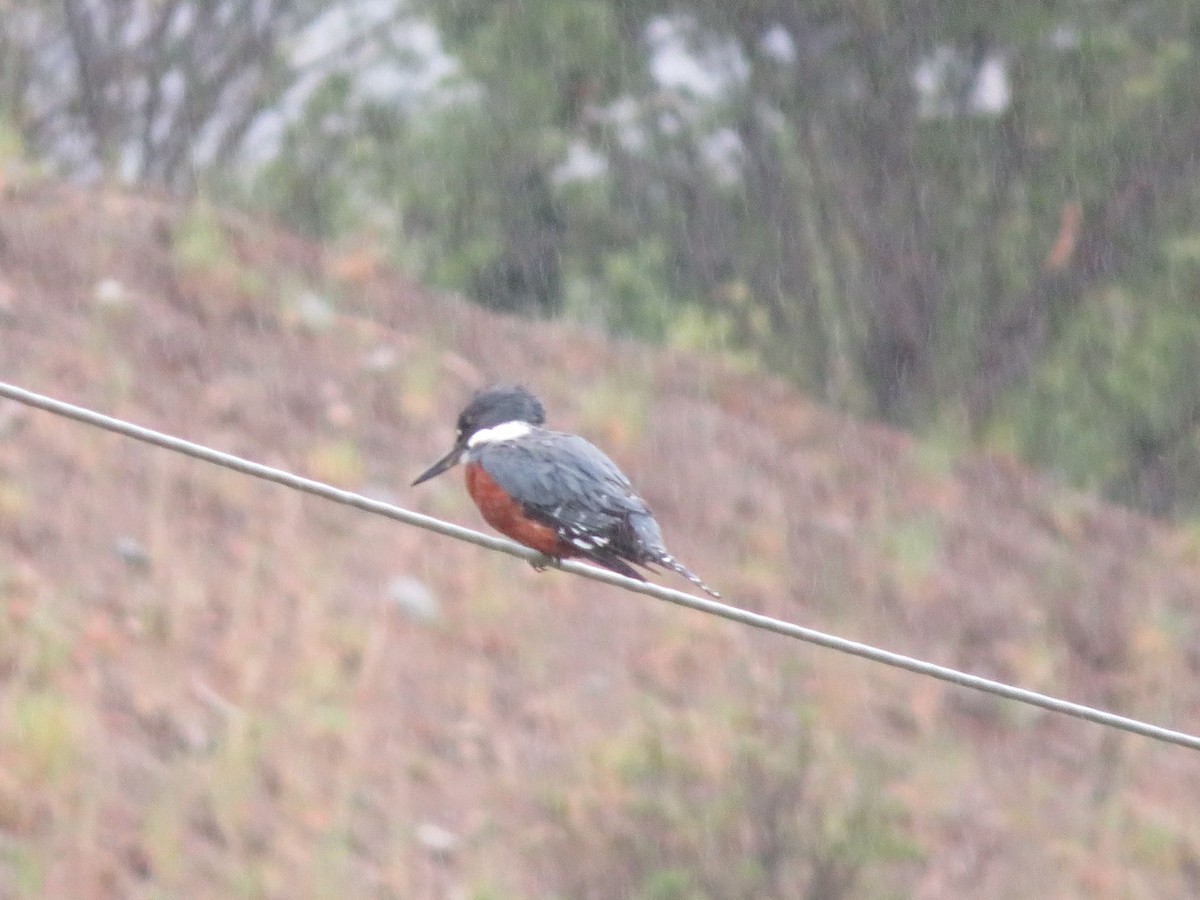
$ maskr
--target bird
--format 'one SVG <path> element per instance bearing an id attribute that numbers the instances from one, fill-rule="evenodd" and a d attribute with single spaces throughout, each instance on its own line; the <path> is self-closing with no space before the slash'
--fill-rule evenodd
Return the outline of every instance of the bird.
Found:
<path id="1" fill-rule="evenodd" d="M 648 581 L 634 566 L 649 570 L 654 566 L 674 571 L 716 599 L 722 596 L 667 551 L 660 526 L 627 477 L 604 452 L 579 435 L 546 429 L 543 403 L 530 391 L 520 384 L 497 384 L 478 391 L 458 416 L 453 448 L 413 481 L 414 488 L 462 463 L 468 492 L 484 518 L 494 529 L 551 559 L 581 558 L 635 580 Z"/>

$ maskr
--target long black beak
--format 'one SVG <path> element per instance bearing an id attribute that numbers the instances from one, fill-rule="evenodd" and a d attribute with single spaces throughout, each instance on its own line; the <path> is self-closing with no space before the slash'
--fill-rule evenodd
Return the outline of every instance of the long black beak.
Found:
<path id="1" fill-rule="evenodd" d="M 412 482 L 412 486 L 416 486 L 441 474 L 458 464 L 464 448 L 457 443 L 452 449 Z"/>

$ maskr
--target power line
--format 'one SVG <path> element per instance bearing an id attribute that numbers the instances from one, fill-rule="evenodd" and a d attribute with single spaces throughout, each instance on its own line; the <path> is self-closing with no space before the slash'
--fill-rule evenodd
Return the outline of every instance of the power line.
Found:
<path id="1" fill-rule="evenodd" d="M 281 470 L 1 382 L 0 396 L 76 421 L 315 496 L 536 563 L 547 564 L 567 572 L 746 625 L 1000 697 L 1190 749 L 1200 750 L 1200 737 L 913 658 L 680 591 L 633 579 L 572 560 L 554 561 L 529 548 Z"/>

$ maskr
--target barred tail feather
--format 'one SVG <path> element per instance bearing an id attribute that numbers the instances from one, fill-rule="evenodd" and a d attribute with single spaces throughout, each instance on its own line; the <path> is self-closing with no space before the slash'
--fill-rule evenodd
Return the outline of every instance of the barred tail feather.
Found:
<path id="1" fill-rule="evenodd" d="M 597 565 L 638 581 L 646 581 L 645 577 L 621 558 L 612 553 L 607 553 L 600 551 L 586 551 L 579 553 L 582 557 Z"/>
<path id="2" fill-rule="evenodd" d="M 708 594 L 718 600 L 722 599 L 721 594 L 709 586 L 694 573 L 669 554 L 664 552 L 655 561 L 661 565 L 672 570 L 682 576 Z"/>

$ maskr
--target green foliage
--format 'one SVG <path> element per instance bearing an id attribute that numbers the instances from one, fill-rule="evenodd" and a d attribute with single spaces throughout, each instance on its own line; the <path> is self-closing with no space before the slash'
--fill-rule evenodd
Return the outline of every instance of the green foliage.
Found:
<path id="1" fill-rule="evenodd" d="M 70 775 L 76 761 L 79 725 L 76 721 L 77 714 L 68 697 L 59 692 L 44 690 L 24 693 L 18 697 L 13 708 L 5 742 L 18 763 L 21 777 L 31 786 L 54 786 Z"/>
<path id="2" fill-rule="evenodd" d="M 569 157 L 573 139 L 570 132 L 594 92 L 609 96 L 621 73 L 618 34 L 607 4 L 593 2 L 567 3 L 540 0 L 528 3 L 427 4 L 455 49 L 462 71 L 453 89 L 455 99 L 439 109 L 429 109 L 411 147 L 412 157 L 430 176 L 411 180 L 403 202 L 405 219 L 432 233 L 438 249 L 425 268 L 435 281 L 467 290 L 479 302 L 502 310 L 555 313 L 564 305 L 563 260 L 569 228 L 565 186 L 557 175 Z M 584 262 L 601 269 L 604 263 Z"/>
<path id="3" fill-rule="evenodd" d="M 915 590 L 931 575 L 937 570 L 945 542 L 944 527 L 940 518 L 930 515 L 921 515 L 891 524 L 881 536 L 882 550 L 900 581 Z"/>
<path id="4" fill-rule="evenodd" d="M 208 273 L 226 268 L 235 264 L 236 257 L 217 210 L 209 203 L 202 200 L 193 204 L 179 222 L 174 233 L 173 252 L 176 263 L 186 272 Z"/>
<path id="5" fill-rule="evenodd" d="M 360 226 L 369 216 L 371 210 L 355 205 L 355 191 L 363 191 L 368 185 L 355 183 L 356 150 L 373 141 L 385 146 L 395 137 L 385 129 L 370 128 L 377 121 L 365 110 L 354 110 L 356 120 L 353 129 L 345 128 L 344 119 L 352 101 L 353 82 L 349 75 L 338 73 L 323 81 L 309 98 L 300 122 L 285 134 L 281 151 L 260 173 L 255 188 L 259 200 L 290 226 L 312 236 L 329 238 Z"/>
<path id="6" fill-rule="evenodd" d="M 20 160 L 26 153 L 23 138 L 20 131 L 13 126 L 9 116 L 0 106 L 0 170 L 7 169 Z"/>
<path id="7" fill-rule="evenodd" d="M 1200 316 L 1178 283 L 1195 258 L 1195 123 L 1200 117 L 1199 14 L 1178 0 L 1086 7 L 1064 0 L 997 5 L 881 2 L 857 7 L 812 0 L 783 6 L 751 0 L 661 0 L 637 4 L 551 0 L 422 0 L 415 9 L 435 23 L 454 69 L 423 89 L 389 98 L 368 93 L 351 68 L 322 81 L 255 186 L 259 200 L 308 232 L 327 237 L 368 231 L 390 244 L 396 261 L 435 285 L 466 293 L 484 306 L 531 315 L 566 315 L 646 340 L 737 353 L 844 408 L 919 428 L 965 418 L 976 432 L 1011 433 L 1013 446 L 1074 480 L 1154 510 L 1191 507 L 1188 382 L 1178 363 Z M 1110 336 L 1091 296 L 1136 295 L 1137 334 Z M 661 63 L 686 51 L 710 81 L 674 81 Z M 418 64 L 397 50 L 382 54 L 399 70 L 417 73 Z"/>
<path id="8" fill-rule="evenodd" d="M 716 723 L 684 714 L 653 716 L 603 746 L 580 775 L 580 790 L 545 805 L 555 837 L 548 857 L 562 862 L 556 877 L 565 896 L 587 898 L 634 897 L 656 900 L 665 898 L 792 896 L 857 897 L 865 881 L 882 886 L 887 865 L 914 857 L 914 849 L 898 830 L 897 811 L 881 792 L 884 770 L 877 761 L 830 749 L 818 751 L 807 730 L 807 716 L 776 712 L 766 717 L 738 714 Z"/>
<path id="9" fill-rule="evenodd" d="M 667 284 L 665 249 L 659 241 L 648 240 L 640 246 L 612 251 L 596 263 L 597 271 L 568 279 L 567 309 L 582 319 L 599 319 L 610 331 L 657 342 L 664 342 L 679 314 L 678 301 L 669 294 Z"/>
<path id="10" fill-rule="evenodd" d="M 44 885 L 46 878 L 45 865 L 35 851 L 14 843 L 10 843 L 0 851 L 0 872 L 4 873 L 7 883 L 11 885 L 15 897 L 37 897 L 44 896 Z"/>
<path id="11" fill-rule="evenodd" d="M 1040 368 L 1032 387 L 1014 400 L 1008 414 L 1023 453 L 1077 483 L 1161 512 L 1200 505 L 1200 405 L 1200 317 L 1187 293 L 1155 304 L 1143 295 L 1114 289 L 1097 295 L 1089 309 L 1072 321 L 1055 353 Z"/>
<path id="12" fill-rule="evenodd" d="M 210 282 L 221 286 L 221 291 L 205 291 L 206 295 L 233 293 L 249 300 L 261 295 L 266 288 L 262 275 L 252 267 L 243 262 L 220 214 L 213 204 L 202 198 L 192 204 L 178 222 L 174 231 L 172 249 L 174 262 L 185 281 Z M 210 299 L 200 301 L 209 305 L 214 302 Z"/>

